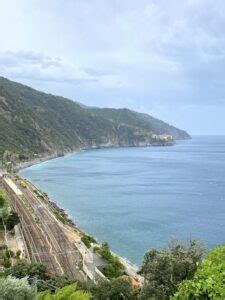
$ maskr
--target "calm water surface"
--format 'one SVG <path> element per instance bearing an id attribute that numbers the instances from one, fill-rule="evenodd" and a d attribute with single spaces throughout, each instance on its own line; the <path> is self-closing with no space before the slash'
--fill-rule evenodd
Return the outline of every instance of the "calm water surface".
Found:
<path id="1" fill-rule="evenodd" d="M 114 251 L 136 263 L 140 264 L 144 252 L 150 247 L 162 247 L 171 236 L 182 238 L 196 237 L 205 241 L 206 245 L 210 248 L 225 242 L 225 137 L 196 137 L 189 141 L 182 141 L 173 147 L 131 148 L 91 150 L 59 158 L 30 167 L 21 171 L 20 175 L 28 179 L 45 192 L 56 202 L 67 211 L 74 221 L 83 229 L 97 238 L 100 242 L 108 241 Z"/>

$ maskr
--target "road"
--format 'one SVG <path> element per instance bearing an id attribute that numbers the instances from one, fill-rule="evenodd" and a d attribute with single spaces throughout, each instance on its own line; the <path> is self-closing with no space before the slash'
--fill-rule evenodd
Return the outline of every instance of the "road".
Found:
<path id="1" fill-rule="evenodd" d="M 28 184 L 26 189 L 19 186 L 19 181 L 17 182 L 11 179 L 4 179 L 4 186 L 8 194 L 10 202 L 13 208 L 20 216 L 22 229 L 30 255 L 31 261 L 43 263 L 47 268 L 50 273 L 63 275 L 64 274 L 74 279 L 78 279 L 82 277 L 79 267 L 82 263 L 82 257 L 75 245 L 69 241 L 64 232 L 63 227 L 50 211 L 46 204 L 40 200 Z"/>

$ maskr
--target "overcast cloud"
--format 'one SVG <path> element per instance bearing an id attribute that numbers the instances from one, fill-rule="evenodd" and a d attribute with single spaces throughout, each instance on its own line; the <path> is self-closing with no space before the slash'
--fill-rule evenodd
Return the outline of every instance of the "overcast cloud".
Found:
<path id="1" fill-rule="evenodd" d="M 45 1 L 25 0 L 0 0 L 0 75 L 32 86 L 47 92 L 65 96 L 88 105 L 115 107 L 126 107 L 151 114 L 187 130 L 193 134 L 225 134 L 225 86 L 225 0 L 219 0 L 147 0 L 52 0 Z"/>

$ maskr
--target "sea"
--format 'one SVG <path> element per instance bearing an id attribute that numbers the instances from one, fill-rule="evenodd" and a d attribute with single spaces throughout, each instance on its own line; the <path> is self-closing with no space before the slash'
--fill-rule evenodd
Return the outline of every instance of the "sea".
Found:
<path id="1" fill-rule="evenodd" d="M 47 193 L 51 199 L 64 209 L 78 226 L 101 242 L 107 241 L 114 252 L 140 266 L 144 253 L 150 248 L 163 248 L 170 238 L 176 238 L 186 240 L 191 238 L 200 240 L 209 249 L 225 243 L 225 136 L 196 136 L 190 140 L 178 141 L 176 145 L 167 147 L 115 148 L 88 150 L 74 153 L 29 167 L 20 171 L 20 176 L 29 180 L 36 186 Z"/>

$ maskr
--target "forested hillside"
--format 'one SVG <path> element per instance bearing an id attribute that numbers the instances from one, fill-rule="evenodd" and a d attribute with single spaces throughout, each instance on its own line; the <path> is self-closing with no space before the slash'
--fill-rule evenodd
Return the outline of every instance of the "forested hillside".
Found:
<path id="1" fill-rule="evenodd" d="M 68 99 L 41 92 L 21 84 L 0 77 L 0 157 L 9 156 L 22 160 L 28 159 L 46 154 L 59 153 L 63 153 L 77 149 L 83 148 L 117 146 L 135 146 L 160 145 L 173 144 L 174 139 L 181 139 L 190 138 L 187 133 L 145 114 L 141 114 L 127 109 L 105 109 L 86 107 Z M 171 135 L 173 139 L 167 139 L 157 135 Z"/>

